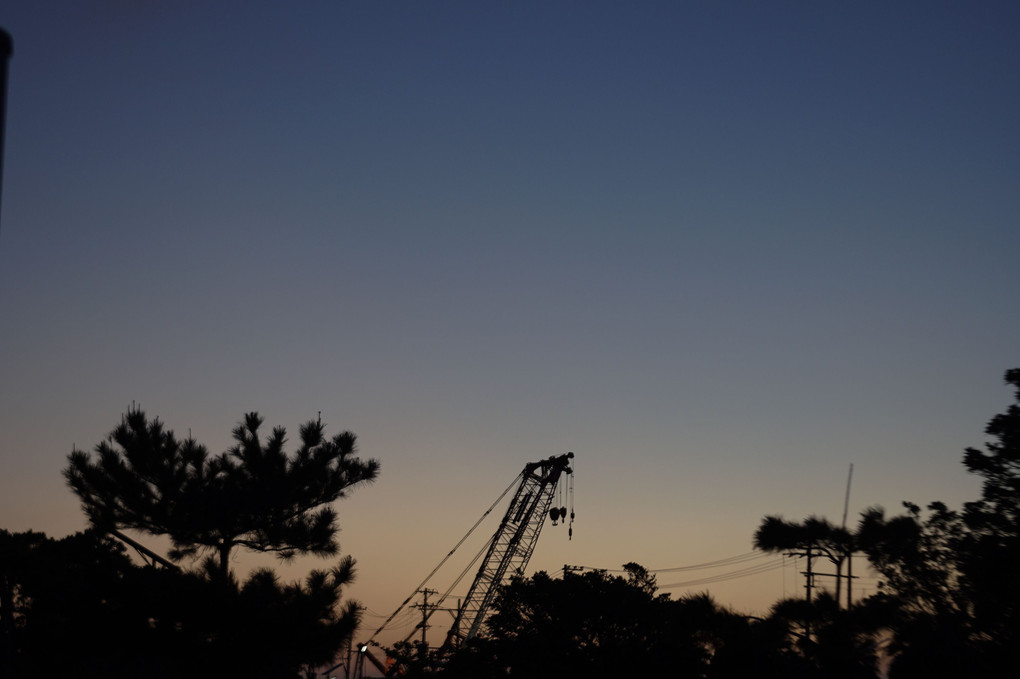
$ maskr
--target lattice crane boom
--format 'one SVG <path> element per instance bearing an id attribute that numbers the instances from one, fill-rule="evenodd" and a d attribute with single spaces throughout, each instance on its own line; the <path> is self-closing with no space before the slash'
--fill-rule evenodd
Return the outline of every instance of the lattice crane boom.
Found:
<path id="1" fill-rule="evenodd" d="M 570 465 L 575 453 L 571 452 L 527 464 L 522 472 L 503 492 L 461 540 L 440 562 L 415 590 L 417 594 L 516 485 L 516 491 L 494 535 L 485 546 L 485 556 L 467 595 L 457 610 L 456 618 L 444 644 L 437 652 L 442 656 L 449 648 L 477 635 L 501 586 L 517 573 L 523 573 L 531 557 L 548 514 L 555 526 L 559 520 L 571 524 L 567 534 L 572 535 L 573 511 L 573 471 Z M 374 661 L 368 650 L 375 638 L 411 601 L 413 593 L 384 621 L 367 642 L 359 644 L 358 661 L 355 666 L 355 677 L 363 671 L 362 655 Z M 460 579 L 459 577 L 435 605 L 422 605 L 423 618 L 412 633 L 427 626 L 432 613 L 440 608 Z M 565 474 L 570 476 L 567 489 L 570 507 L 552 507 L 559 480 Z M 470 564 L 460 577 L 468 573 Z M 342 662 L 329 670 L 341 667 Z"/>
<path id="2" fill-rule="evenodd" d="M 553 500 L 559 478 L 564 474 L 571 474 L 570 461 L 574 456 L 573 452 L 526 465 L 521 475 L 521 482 L 496 532 L 491 540 L 486 554 L 467 596 L 464 600 L 451 632 L 450 638 L 464 640 L 474 637 L 480 630 L 500 586 L 509 580 L 514 574 L 523 573 L 531 557 Z"/>

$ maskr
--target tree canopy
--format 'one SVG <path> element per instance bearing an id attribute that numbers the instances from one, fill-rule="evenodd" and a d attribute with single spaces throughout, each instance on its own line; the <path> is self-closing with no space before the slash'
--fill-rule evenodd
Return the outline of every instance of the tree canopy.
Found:
<path id="1" fill-rule="evenodd" d="M 883 597 L 896 607 L 889 624 L 895 633 L 892 648 L 896 654 L 892 676 L 961 677 L 991 676 L 997 668 L 1020 666 L 1020 573 L 1016 565 L 1020 559 L 1020 368 L 1006 371 L 1005 382 L 1015 388 L 1015 403 L 991 419 L 984 431 L 990 438 L 983 449 L 966 448 L 962 462 L 968 471 L 984 477 L 981 498 L 965 504 L 962 511 L 953 510 L 941 502 L 931 502 L 925 511 L 912 502 L 905 502 L 906 514 L 887 518 L 882 507 L 872 507 L 863 513 L 858 531 L 861 547 L 883 578 Z"/>
<path id="2" fill-rule="evenodd" d="M 347 430 L 328 439 L 321 421 L 309 421 L 300 428 L 300 446 L 292 457 L 285 452 L 286 434 L 284 427 L 276 427 L 264 440 L 259 437 L 263 419 L 252 411 L 233 429 L 234 446 L 215 456 L 189 436 L 181 441 L 157 419 L 149 420 L 141 409 L 131 409 L 108 437 L 94 447 L 95 457 L 81 450 L 72 451 L 64 475 L 93 525 L 101 529 L 127 528 L 169 537 L 173 546 L 171 557 L 177 559 L 207 551 L 214 553 L 214 568 L 224 578 L 229 572 L 229 557 L 235 546 L 288 558 L 297 554 L 336 555 L 337 515 L 331 504 L 356 486 L 371 482 L 378 475 L 379 462 L 356 457 L 356 436 Z"/>
<path id="3" fill-rule="evenodd" d="M 969 593 L 974 603 L 974 615 L 982 621 L 982 634 L 994 640 L 999 648 L 1020 649 L 1020 514 L 1020 367 L 1006 371 L 1005 382 L 1014 388 L 1015 402 L 991 419 L 984 432 L 992 439 L 985 444 L 985 451 L 970 447 L 965 451 L 964 464 L 969 471 L 984 478 L 981 498 L 964 506 L 962 517 L 968 531 L 966 541 L 959 545 L 963 557 L 958 566 L 969 584 Z M 1020 661 L 1020 651 L 1011 658 Z"/>
<path id="4" fill-rule="evenodd" d="M 836 567 L 835 581 L 836 585 L 836 601 L 839 601 L 844 577 L 842 571 L 844 563 L 848 564 L 854 550 L 854 536 L 844 528 L 835 526 L 826 519 L 812 516 L 800 523 L 788 521 L 779 516 L 766 516 L 754 535 L 754 546 L 762 551 L 771 552 L 786 552 L 790 551 L 807 556 L 808 572 L 812 572 L 812 559 L 823 556 Z M 807 587 L 807 598 L 810 599 L 813 586 L 809 577 L 809 583 Z"/>
<path id="5" fill-rule="evenodd" d="M 1015 388 L 1016 403 L 991 419 L 984 431 L 990 437 L 983 449 L 967 448 L 962 459 L 967 470 L 984 478 L 981 497 L 956 510 L 937 500 L 924 507 L 904 501 L 906 513 L 889 517 L 882 507 L 870 507 L 862 513 L 855 533 L 833 527 L 827 520 L 812 517 L 799 524 L 774 516 L 766 516 L 754 536 L 755 547 L 768 551 L 796 550 L 809 558 L 808 569 L 811 573 L 810 555 L 824 555 L 837 566 L 836 581 L 840 583 L 840 562 L 855 552 L 863 552 L 881 577 L 880 592 L 851 610 L 835 613 L 809 601 L 789 601 L 776 608 L 792 621 L 802 620 L 804 638 L 800 646 L 809 654 L 868 642 L 868 635 L 883 634 L 887 637 L 886 653 L 891 656 L 890 677 L 954 678 L 991 676 L 997 668 L 1020 666 L 1020 571 L 1015 567 L 1020 559 L 1020 369 L 1007 370 L 1004 381 Z M 842 628 L 843 637 L 831 633 Z"/>
<path id="6" fill-rule="evenodd" d="M 354 577 L 354 559 L 344 558 L 332 569 L 311 571 L 303 582 L 283 584 L 270 569 L 260 569 L 239 581 L 228 569 L 234 547 L 279 555 L 336 555 L 337 514 L 330 504 L 378 475 L 378 462 L 357 458 L 354 435 L 347 431 L 329 438 L 319 420 L 301 426 L 298 450 L 288 455 L 283 427 L 261 437 L 262 417 L 248 413 L 233 431 L 234 445 L 217 456 L 189 437 L 183 440 L 135 408 L 91 454 L 73 450 L 64 474 L 95 529 L 57 541 L 38 533 L 0 534 L 0 671 L 10 676 L 37 677 L 72 664 L 77 676 L 209 676 L 296 677 L 329 662 L 358 625 L 362 609 L 354 602 L 341 603 L 342 588 Z M 835 566 L 836 592 L 779 601 L 763 619 L 722 609 L 706 593 L 675 599 L 658 592 L 654 573 L 636 563 L 625 564 L 622 576 L 595 569 L 568 573 L 558 580 L 541 571 L 530 578 L 519 575 L 499 591 L 484 635 L 447 654 L 409 643 L 390 651 L 397 661 L 391 671 L 411 679 L 442 670 L 447 679 L 680 676 L 715 679 L 743 676 L 859 679 L 876 677 L 880 652 L 890 658 L 889 679 L 985 677 L 1001 668 L 1020 666 L 1020 427 L 1020 368 L 1005 372 L 1017 401 L 988 423 L 984 448 L 966 448 L 963 465 L 984 480 L 980 497 L 957 510 L 937 501 L 923 507 L 905 501 L 906 513 L 889 517 L 880 506 L 864 510 L 854 532 L 813 516 L 799 523 L 766 515 L 753 537 L 756 548 L 824 557 Z M 174 559 L 209 554 L 202 570 L 180 571 L 136 566 L 104 532 L 123 527 L 171 538 Z M 864 600 L 839 604 L 843 562 L 862 551 L 883 580 L 880 592 Z"/>
<path id="7" fill-rule="evenodd" d="M 99 679 L 113 679 L 241 676 L 262 679 L 296 679 L 305 668 L 329 664 L 360 622 L 361 608 L 353 601 L 340 605 L 341 589 L 353 579 L 353 561 L 348 557 L 330 570 L 313 570 L 303 582 L 284 584 L 268 569 L 257 570 L 243 584 L 209 580 L 202 573 L 135 565 L 122 544 L 94 529 L 56 540 L 37 532 L 11 533 L 0 529 L 0 677 L 32 679 L 62 674 Z"/>
<path id="8" fill-rule="evenodd" d="M 413 645 L 398 648 L 392 676 L 425 677 L 440 666 L 446 679 L 540 679 L 556 677 L 583 677 L 600 678 L 677 676 L 705 679 L 805 677 L 826 677 L 789 644 L 788 628 L 784 620 L 759 620 L 721 608 L 708 594 L 695 594 L 676 599 L 656 591 L 654 574 L 634 562 L 626 564 L 622 576 L 595 569 L 554 578 L 542 571 L 529 578 L 516 577 L 497 594 L 494 613 L 486 620 L 486 633 L 467 642 L 448 657 L 416 653 Z"/>
<path id="9" fill-rule="evenodd" d="M 263 418 L 248 412 L 232 432 L 234 444 L 215 456 L 191 437 L 181 440 L 161 423 L 133 407 L 91 454 L 73 449 L 64 474 L 94 529 L 77 541 L 72 563 L 96 564 L 76 582 L 33 575 L 40 563 L 52 571 L 65 561 L 41 534 L 3 535 L 0 546 L 18 557 L 19 569 L 4 575 L 3 606 L 6 648 L 14 649 L 21 676 L 38 676 L 47 658 L 33 640 L 62 638 L 87 622 L 89 634 L 76 633 L 78 639 L 92 640 L 75 672 L 95 672 L 94 676 L 237 676 L 294 678 L 316 666 L 329 664 L 360 623 L 362 608 L 354 601 L 341 602 L 342 589 L 354 578 L 354 559 L 344 556 L 330 569 L 312 570 L 302 582 L 282 583 L 271 569 L 261 568 L 240 580 L 229 570 L 231 552 L 237 547 L 287 558 L 300 554 L 332 556 L 339 552 L 337 514 L 332 504 L 355 487 L 372 482 L 380 469 L 377 461 L 356 456 L 356 436 L 348 430 L 328 438 L 321 420 L 309 421 L 300 427 L 297 450 L 288 455 L 286 429 L 277 427 L 264 437 L 260 434 Z M 207 555 L 201 569 L 186 571 L 135 566 L 121 547 L 104 534 L 123 528 L 170 537 L 173 559 Z M 86 605 L 61 607 L 60 600 L 86 594 Z"/>

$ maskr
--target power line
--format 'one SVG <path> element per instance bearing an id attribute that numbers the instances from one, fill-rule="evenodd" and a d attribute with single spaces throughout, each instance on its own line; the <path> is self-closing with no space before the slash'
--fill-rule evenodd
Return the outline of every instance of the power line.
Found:
<path id="1" fill-rule="evenodd" d="M 656 585 L 661 589 L 689 587 L 715 583 L 762 574 L 783 568 L 784 564 L 781 557 L 777 557 L 766 563 L 759 564 L 698 579 L 674 583 Z"/>
<path id="2" fill-rule="evenodd" d="M 751 551 L 725 558 L 684 566 L 656 569 L 648 569 L 648 573 L 653 574 L 672 573 L 720 569 L 742 566 L 733 570 L 680 582 L 656 585 L 658 589 L 667 589 L 699 586 L 753 576 L 784 568 L 786 560 L 781 556 L 777 556 L 758 551 Z M 590 570 L 611 573 L 626 573 L 627 569 L 601 569 L 585 566 L 573 566 L 570 571 Z"/>
<path id="3" fill-rule="evenodd" d="M 752 551 L 721 559 L 692 565 L 655 569 L 645 569 L 651 574 L 713 569 L 737 565 L 763 559 L 773 559 L 777 557 L 758 551 Z M 608 573 L 626 573 L 627 569 L 608 569 L 585 566 L 578 566 L 577 569 L 596 570 Z"/>
<path id="4" fill-rule="evenodd" d="M 720 573 L 678 582 L 656 585 L 658 589 L 673 589 L 700 586 L 759 575 L 786 568 L 788 564 L 785 555 L 775 555 L 755 550 L 720 559 L 684 566 L 656 569 L 647 569 L 648 574 L 674 573 L 740 567 Z M 586 566 L 570 566 L 570 572 L 586 570 L 608 573 L 626 573 L 628 569 L 605 569 Z M 871 580 L 878 580 L 865 575 L 861 584 L 867 584 Z M 558 569 L 555 574 L 565 573 L 563 569 Z"/>
<path id="5" fill-rule="evenodd" d="M 713 561 L 687 566 L 650 570 L 651 573 L 677 572 L 683 571 L 700 570 L 730 566 L 757 560 L 764 558 L 769 558 L 770 555 L 757 551 L 753 551 L 730 557 Z"/>

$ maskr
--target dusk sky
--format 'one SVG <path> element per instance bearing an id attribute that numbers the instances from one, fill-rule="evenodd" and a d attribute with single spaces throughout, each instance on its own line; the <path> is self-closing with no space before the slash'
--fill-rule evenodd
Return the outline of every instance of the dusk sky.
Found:
<path id="1" fill-rule="evenodd" d="M 614 569 L 631 560 L 657 571 L 746 555 L 762 516 L 842 518 L 848 470 L 854 464 L 849 521 L 875 503 L 898 513 L 901 501 L 959 503 L 978 497 L 980 485 L 960 464 L 964 447 L 983 445 L 985 423 L 1013 399 L 1002 374 L 1020 363 L 1020 3 L 1005 2 L 170 2 L 8 0 L 0 10 L 0 24 L 11 34 L 0 252 L 0 528 L 62 536 L 85 527 L 84 514 L 60 475 L 73 445 L 90 451 L 134 404 L 219 453 L 244 412 L 255 410 L 292 432 L 320 412 L 330 431 L 354 430 L 362 455 L 382 462 L 380 478 L 339 503 L 342 550 L 359 561 L 359 579 L 347 594 L 368 606 L 368 632 L 406 598 L 529 461 L 575 452 L 575 536 L 547 525 L 530 566 L 555 573 L 567 564 Z M 803 586 L 793 562 L 759 576 L 664 590 L 676 596 L 708 589 L 720 603 L 754 614 Z M 726 569 L 661 572 L 664 586 L 717 575 Z M 331 563 L 309 558 L 281 568 L 289 578 Z M 243 575 L 255 560 L 239 555 L 234 567 Z M 429 586 L 443 591 L 460 570 Z"/>

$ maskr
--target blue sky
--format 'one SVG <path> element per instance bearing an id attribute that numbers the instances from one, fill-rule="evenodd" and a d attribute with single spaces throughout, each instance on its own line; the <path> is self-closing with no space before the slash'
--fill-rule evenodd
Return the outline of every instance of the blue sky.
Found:
<path id="1" fill-rule="evenodd" d="M 83 518 L 60 476 L 68 451 L 97 444 L 133 402 L 217 450 L 227 447 L 230 428 L 249 409 L 291 429 L 320 412 L 331 428 L 356 431 L 363 455 L 382 461 L 381 479 L 340 504 L 343 546 L 362 566 L 353 595 L 382 615 L 397 605 L 528 462 L 572 450 L 577 456 L 575 537 L 544 533 L 532 564 L 552 571 L 567 563 L 614 569 L 631 560 L 658 570 L 746 553 L 762 515 L 841 517 L 848 466 L 855 465 L 850 517 L 871 504 L 973 499 L 980 485 L 959 464 L 964 446 L 981 444 L 983 425 L 1011 399 L 1001 374 L 1020 363 L 1017 253 L 1020 249 L 1020 10 L 1015 3 L 459 2 L 32 2 L 13 0 L 0 11 L 0 22 L 12 35 L 0 254 L 0 526 L 62 534 L 84 527 Z M 785 592 L 778 572 L 711 587 L 721 602 L 761 611 Z"/>

